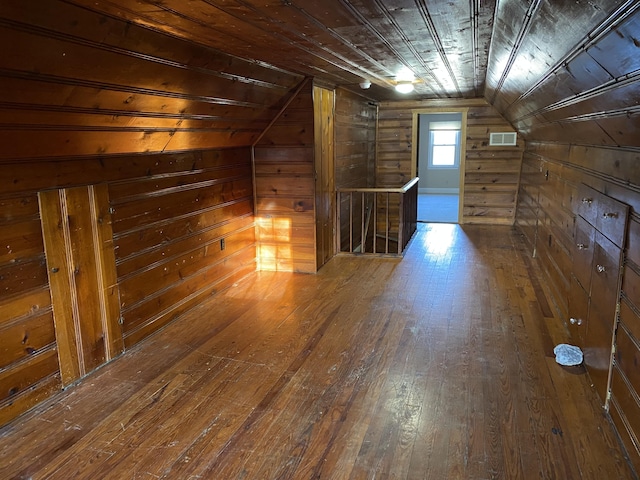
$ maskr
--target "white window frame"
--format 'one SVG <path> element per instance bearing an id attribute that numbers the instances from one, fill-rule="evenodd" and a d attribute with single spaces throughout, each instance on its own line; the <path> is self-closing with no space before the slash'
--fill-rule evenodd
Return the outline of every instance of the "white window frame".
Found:
<path id="1" fill-rule="evenodd" d="M 449 128 L 445 129 L 429 129 L 429 139 L 428 162 L 428 168 L 439 169 L 458 169 L 460 162 L 460 129 L 454 129 Z M 454 157 L 454 163 L 451 165 L 434 165 L 433 161 L 434 159 L 434 146 L 455 146 Z M 434 132 L 438 132 L 444 131 L 455 132 L 455 143 L 435 144 L 434 139 Z"/>

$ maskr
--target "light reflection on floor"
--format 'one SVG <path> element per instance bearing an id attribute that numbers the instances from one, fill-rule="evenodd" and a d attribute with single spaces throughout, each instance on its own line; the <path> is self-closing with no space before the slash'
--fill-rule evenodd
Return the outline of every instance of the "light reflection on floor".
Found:
<path id="1" fill-rule="evenodd" d="M 423 245 L 427 254 L 439 256 L 446 255 L 453 244 L 459 227 L 457 224 L 439 223 L 433 223 L 426 226 L 427 231 L 425 235 L 418 237 L 423 240 Z"/>

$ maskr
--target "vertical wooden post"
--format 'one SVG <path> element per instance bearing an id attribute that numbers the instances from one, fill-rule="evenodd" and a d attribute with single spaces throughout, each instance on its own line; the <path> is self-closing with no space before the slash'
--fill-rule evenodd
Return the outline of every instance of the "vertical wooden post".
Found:
<path id="1" fill-rule="evenodd" d="M 314 158 L 316 178 L 315 187 L 316 241 L 316 269 L 318 269 L 328 261 L 335 253 L 336 246 L 334 233 L 335 227 L 335 213 L 336 207 L 334 203 L 335 196 L 334 155 L 334 127 L 335 91 L 314 85 L 313 89 L 314 109 L 314 141 L 315 145 Z"/>

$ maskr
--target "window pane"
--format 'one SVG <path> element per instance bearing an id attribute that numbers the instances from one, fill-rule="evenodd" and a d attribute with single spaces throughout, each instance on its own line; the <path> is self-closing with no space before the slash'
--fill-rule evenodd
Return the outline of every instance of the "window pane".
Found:
<path id="1" fill-rule="evenodd" d="M 433 148 L 433 162 L 432 162 L 434 166 L 453 166 L 456 164 L 455 159 L 455 155 L 456 147 L 453 145 L 434 145 Z"/>
<path id="2" fill-rule="evenodd" d="M 436 130 L 432 131 L 433 135 L 433 143 L 436 145 L 455 145 L 457 141 L 457 131 L 439 131 Z"/>

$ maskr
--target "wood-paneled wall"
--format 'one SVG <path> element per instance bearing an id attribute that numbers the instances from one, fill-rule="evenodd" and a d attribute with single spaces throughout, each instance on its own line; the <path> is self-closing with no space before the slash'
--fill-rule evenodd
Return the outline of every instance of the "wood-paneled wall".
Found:
<path id="1" fill-rule="evenodd" d="M 0 41 L 13 47 L 0 51 L 0 121 L 3 125 L 0 135 L 4 147 L 0 153 L 0 158 L 23 158 L 139 152 L 161 152 L 249 145 L 269 123 L 279 104 L 300 77 L 245 61 L 117 19 L 94 13 L 59 0 L 51 0 L 35 7 L 19 0 L 7 0 L 2 3 L 0 26 Z"/>
<path id="2" fill-rule="evenodd" d="M 335 89 L 331 86 L 314 85 L 313 93 L 314 109 L 314 160 L 315 182 L 314 200 L 315 208 L 315 234 L 316 270 L 320 268 L 335 255 L 335 236 L 334 227 L 336 220 L 335 176 L 335 138 L 336 134 L 335 121 L 335 106 L 336 100 Z"/>
<path id="3" fill-rule="evenodd" d="M 114 238 L 123 323 L 123 333 L 126 347 L 134 344 L 196 304 L 205 296 L 210 294 L 255 270 L 255 236 L 253 226 L 253 200 L 250 151 L 246 148 L 215 151 L 194 152 L 170 159 L 163 164 L 171 173 L 166 178 L 162 169 L 153 170 L 159 159 L 151 156 L 145 158 L 152 175 L 124 180 L 110 185 Z M 181 165 L 183 169 L 176 171 L 176 165 Z"/>
<path id="4" fill-rule="evenodd" d="M 461 194 L 464 202 L 461 223 L 512 224 L 515 217 L 516 198 L 524 143 L 521 138 L 515 147 L 489 146 L 490 133 L 514 131 L 507 121 L 490 105 L 482 99 L 470 99 L 468 100 L 437 100 L 384 102 L 380 104 L 379 114 L 376 175 L 377 186 L 400 187 L 410 180 L 416 160 L 412 158 L 413 140 L 413 111 L 420 110 L 447 111 L 447 109 L 466 109 L 466 147 L 461 165 L 464 172 L 464 182 L 461 186 Z"/>
<path id="5" fill-rule="evenodd" d="M 249 147 L 212 151 L 197 151 L 179 154 L 149 155 L 41 162 L 0 163 L 0 177 L 6 190 L 0 197 L 0 236 L 4 247 L 0 259 L 0 392 L 0 424 L 39 401 L 60 387 L 59 363 L 37 197 L 37 192 L 57 188 L 59 182 L 67 186 L 107 182 L 111 214 L 121 314 L 121 333 L 126 347 L 130 347 L 185 311 L 203 298 L 255 270 L 255 242 Z"/>
<path id="6" fill-rule="evenodd" d="M 6 47 L 0 53 L 0 213 L 0 425 L 61 388 L 58 348 L 44 245 L 38 194 L 44 192 L 101 184 L 110 214 L 89 215 L 91 221 L 104 221 L 111 238 L 103 239 L 115 249 L 109 268 L 115 269 L 118 284 L 107 286 L 118 293 L 120 313 L 119 339 L 128 349 L 204 298 L 255 269 L 255 235 L 253 219 L 253 193 L 250 145 L 270 122 L 302 77 L 252 62 L 248 62 L 112 16 L 102 15 L 62 0 L 32 3 L 8 0 L 0 5 L 0 38 Z M 69 275 L 81 275 L 85 270 L 72 262 Z M 45 203 L 59 195 L 39 195 Z M 91 259 L 91 255 L 71 255 L 67 258 Z M 105 277 L 86 284 L 104 285 Z M 104 332 L 94 331 L 96 345 Z M 70 248 L 78 242 L 68 236 Z"/>
<path id="7" fill-rule="evenodd" d="M 273 124 L 266 131 L 254 149 L 256 204 L 257 260 L 259 270 L 290 271 L 311 273 L 316 271 L 315 217 L 315 159 L 313 82 L 307 80 L 301 89 Z"/>
<path id="8" fill-rule="evenodd" d="M 558 144 L 547 142 L 529 142 L 523 158 L 522 185 L 520 190 L 516 224 L 524 234 L 532 252 L 536 254 L 546 274 L 547 284 L 562 315 L 566 319 L 574 237 L 574 226 L 577 213 L 577 188 L 580 183 L 586 184 L 605 194 L 631 206 L 629 234 L 630 244 L 627 250 L 631 252 L 635 241 L 635 232 L 640 231 L 640 153 L 635 150 Z"/>
<path id="9" fill-rule="evenodd" d="M 336 188 L 352 188 L 375 187 L 376 145 L 377 119 L 377 104 L 344 89 L 336 89 L 335 135 L 335 178 Z M 345 220 L 335 228 L 340 228 L 341 251 L 349 251 L 349 221 L 351 208 L 355 217 L 360 219 L 362 210 L 362 195 L 355 195 L 351 201 L 348 196 L 343 195 L 339 207 L 341 211 L 340 218 Z M 352 234 L 355 238 L 361 238 L 361 222 L 354 222 Z"/>
<path id="10" fill-rule="evenodd" d="M 637 397 L 640 392 L 640 380 L 637 376 L 637 360 L 640 356 L 638 347 L 640 310 L 639 290 L 640 262 L 640 152 L 630 148 L 613 148 L 534 141 L 528 142 L 524 157 L 516 224 L 523 234 L 544 273 L 543 283 L 549 291 L 564 323 L 568 326 L 572 275 L 577 241 L 575 224 L 578 220 L 578 209 L 581 199 L 578 195 L 578 185 L 585 184 L 631 207 L 625 243 L 619 323 L 616 335 L 616 366 L 613 371 L 612 390 L 609 412 L 636 469 L 640 468 L 640 453 L 636 446 L 635 437 L 640 431 L 638 421 L 640 410 Z M 614 325 L 615 318 L 602 318 L 606 325 Z M 590 308 L 588 304 L 580 305 L 586 313 Z M 578 342 L 568 336 L 567 342 Z M 601 367 L 606 376 L 606 364 Z M 611 340 L 603 339 L 605 345 Z M 592 291 L 592 295 L 601 293 Z M 608 351 L 603 356 L 608 358 Z"/>
<path id="11" fill-rule="evenodd" d="M 616 366 L 612 371 L 612 394 L 607 403 L 611 417 L 636 468 L 640 468 L 640 454 L 637 448 L 640 429 L 639 379 L 637 375 L 639 331 L 632 331 L 637 322 L 639 301 L 627 301 L 627 289 L 634 297 L 634 279 L 638 278 L 638 233 L 640 229 L 640 126 L 637 101 L 640 90 L 639 62 L 637 33 L 640 25 L 640 4 L 636 2 L 619 2 L 607 0 L 602 2 L 587 15 L 587 10 L 577 4 L 538 2 L 539 11 L 521 26 L 522 42 L 504 42 L 495 37 L 508 51 L 493 50 L 494 57 L 507 53 L 511 62 L 494 62 L 506 69 L 488 75 L 486 96 L 525 138 L 526 142 L 518 201 L 516 224 L 529 243 L 530 252 L 535 255 L 544 273 L 543 285 L 550 291 L 563 321 L 573 334 L 606 337 L 612 329 L 616 345 Z M 592 300 L 605 293 L 597 286 L 581 294 L 580 284 L 572 274 L 580 271 L 580 251 L 590 252 L 581 235 L 584 223 L 579 216 L 581 200 L 577 196 L 579 184 L 585 184 L 604 194 L 630 206 L 623 278 L 620 324 L 615 331 L 615 315 L 602 315 Z M 607 361 L 597 367 L 599 393 L 606 396 Z M 556 41 L 540 42 L 535 36 L 548 35 L 548 28 L 541 28 L 553 24 Z M 593 345 L 586 345 L 585 362 L 592 373 L 594 350 Z M 517 66 L 531 63 L 531 57 L 546 59 L 528 70 Z M 586 325 L 580 326 L 581 317 L 571 322 L 567 316 L 578 313 L 587 317 Z M 597 333 L 591 320 L 595 315 L 606 328 Z M 597 353 L 598 358 L 610 358 L 609 351 Z M 610 344 L 611 339 L 602 338 L 603 345 Z M 594 253 L 600 249 L 596 237 Z M 579 345 L 581 339 L 569 339 Z"/>
<path id="12" fill-rule="evenodd" d="M 48 288 L 48 281 L 39 214 L 37 193 L 31 191 L 8 196 L 4 194 L 0 200 L 0 236 L 2 243 L 0 256 L 0 425 L 4 423 L 61 388 L 51 298 Z M 6 168 L 0 177 L 5 180 Z"/>
<path id="13" fill-rule="evenodd" d="M 344 89 L 336 89 L 335 125 L 335 166 L 336 188 L 375 187 L 375 160 L 377 116 L 377 105 L 369 100 Z"/>

